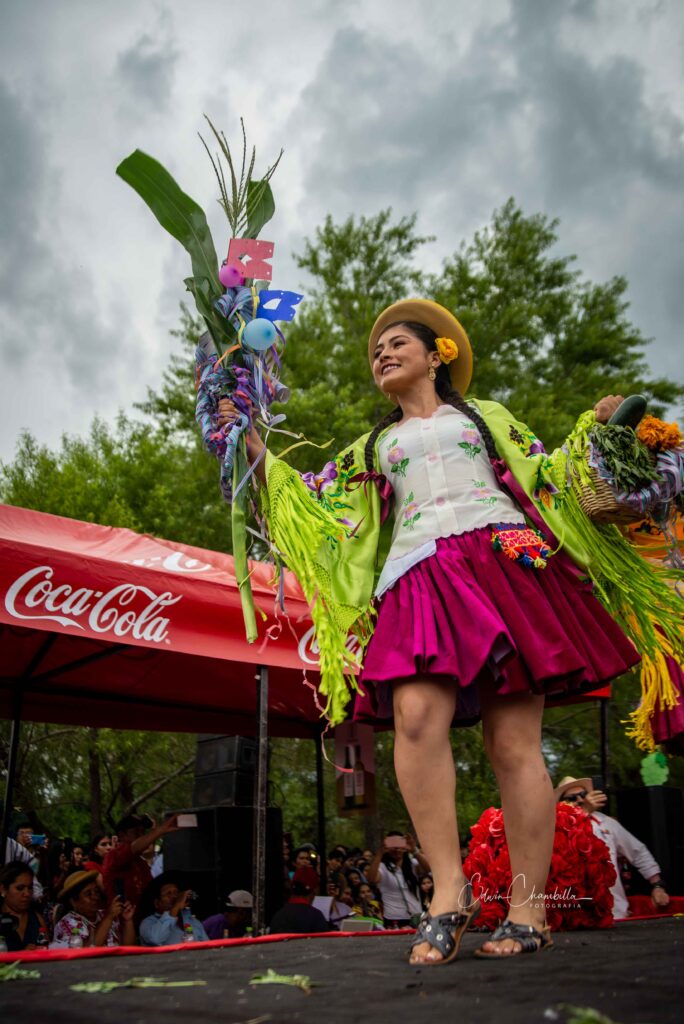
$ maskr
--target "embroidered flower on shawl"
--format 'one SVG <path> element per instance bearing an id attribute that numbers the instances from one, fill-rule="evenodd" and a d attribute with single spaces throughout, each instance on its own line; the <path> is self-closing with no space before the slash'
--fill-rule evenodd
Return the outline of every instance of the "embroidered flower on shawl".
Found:
<path id="1" fill-rule="evenodd" d="M 301 475 L 303 481 L 310 490 L 318 497 L 326 490 L 330 488 L 338 475 L 336 463 L 330 460 L 317 475 L 312 472 L 308 472 Z"/>
<path id="2" fill-rule="evenodd" d="M 556 496 L 560 493 L 558 488 L 549 480 L 545 480 L 540 472 L 538 478 L 537 485 L 533 492 L 533 500 L 543 505 L 546 509 L 551 510 L 557 507 L 558 501 Z"/>
<path id="3" fill-rule="evenodd" d="M 540 456 L 537 465 L 537 481 L 532 496 L 534 501 L 548 510 L 558 509 L 560 491 L 551 478 L 553 464 L 545 449 L 543 444 L 531 431 L 527 430 L 523 433 L 511 424 L 509 431 L 509 438 L 527 458 L 534 458 Z"/>

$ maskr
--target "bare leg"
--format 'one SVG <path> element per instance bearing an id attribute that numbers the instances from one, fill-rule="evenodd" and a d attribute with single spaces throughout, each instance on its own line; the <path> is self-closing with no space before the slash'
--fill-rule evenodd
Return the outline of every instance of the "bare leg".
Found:
<path id="1" fill-rule="evenodd" d="M 424 853 L 430 864 L 434 881 L 434 893 L 430 909 L 434 915 L 457 910 L 463 904 L 462 891 L 465 883 L 460 856 L 455 799 L 456 778 L 453 756 L 449 740 L 449 732 L 456 705 L 456 691 L 453 683 L 412 679 L 393 685 L 395 731 L 394 761 L 398 783 Z M 426 942 L 413 949 L 411 963 L 441 959 L 441 954 Z"/>
<path id="2" fill-rule="evenodd" d="M 551 860 L 555 823 L 555 803 L 552 786 L 541 751 L 541 727 L 544 703 L 543 696 L 528 694 L 501 696 L 496 694 L 493 684 L 480 687 L 480 693 L 485 747 L 499 784 L 513 881 L 508 917 L 512 922 L 531 925 L 539 930 L 545 923 L 545 909 L 540 894 L 544 892 Z M 511 939 L 483 943 L 483 950 L 508 955 L 520 950 L 520 944 Z"/>

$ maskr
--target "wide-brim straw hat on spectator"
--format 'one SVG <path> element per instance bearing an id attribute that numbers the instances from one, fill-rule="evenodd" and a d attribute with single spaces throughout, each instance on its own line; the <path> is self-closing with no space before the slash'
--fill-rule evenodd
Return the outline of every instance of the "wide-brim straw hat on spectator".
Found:
<path id="1" fill-rule="evenodd" d="M 557 802 L 560 800 L 567 790 L 573 787 L 580 786 L 588 791 L 594 790 L 593 784 L 591 778 L 581 778 L 577 779 L 570 776 L 565 776 L 554 790 L 554 795 Z"/>
<path id="2" fill-rule="evenodd" d="M 99 872 L 94 870 L 89 871 L 76 871 L 67 876 L 63 886 L 57 897 L 60 900 L 64 899 L 70 893 L 77 888 L 79 888 L 98 877 Z"/>

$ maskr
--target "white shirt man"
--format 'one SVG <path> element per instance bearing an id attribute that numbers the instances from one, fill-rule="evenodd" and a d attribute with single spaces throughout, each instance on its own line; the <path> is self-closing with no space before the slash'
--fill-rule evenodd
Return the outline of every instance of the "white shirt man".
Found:
<path id="1" fill-rule="evenodd" d="M 601 791 L 593 789 L 592 781 L 588 778 L 578 779 L 567 777 L 555 788 L 557 801 L 577 803 L 589 816 L 594 834 L 607 845 L 616 874 L 616 883 L 610 888 L 614 899 L 613 914 L 614 919 L 623 919 L 629 916 L 630 908 L 619 871 L 618 856 L 626 858 L 652 886 L 651 896 L 655 906 L 666 906 L 670 899 L 661 881 L 659 866 L 646 846 L 615 819 L 599 811 L 598 807 L 606 804 L 607 798 Z"/>

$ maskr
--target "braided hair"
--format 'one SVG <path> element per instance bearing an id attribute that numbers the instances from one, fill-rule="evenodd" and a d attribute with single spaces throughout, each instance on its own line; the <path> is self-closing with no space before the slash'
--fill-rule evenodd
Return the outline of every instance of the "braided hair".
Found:
<path id="1" fill-rule="evenodd" d="M 461 393 L 453 387 L 447 364 L 440 362 L 435 381 L 435 389 L 440 399 L 454 408 L 475 423 L 482 439 L 491 462 L 500 459 L 494 439 L 485 421 L 479 412 L 465 400 Z M 398 406 L 374 426 L 365 446 L 364 453 L 366 470 L 370 472 L 374 469 L 374 449 L 377 438 L 388 426 L 399 421 L 403 414 Z M 390 325 L 392 327 L 403 327 L 411 331 L 424 345 L 428 352 L 437 351 L 436 341 L 437 335 L 431 328 L 417 322 L 402 322 Z"/>

